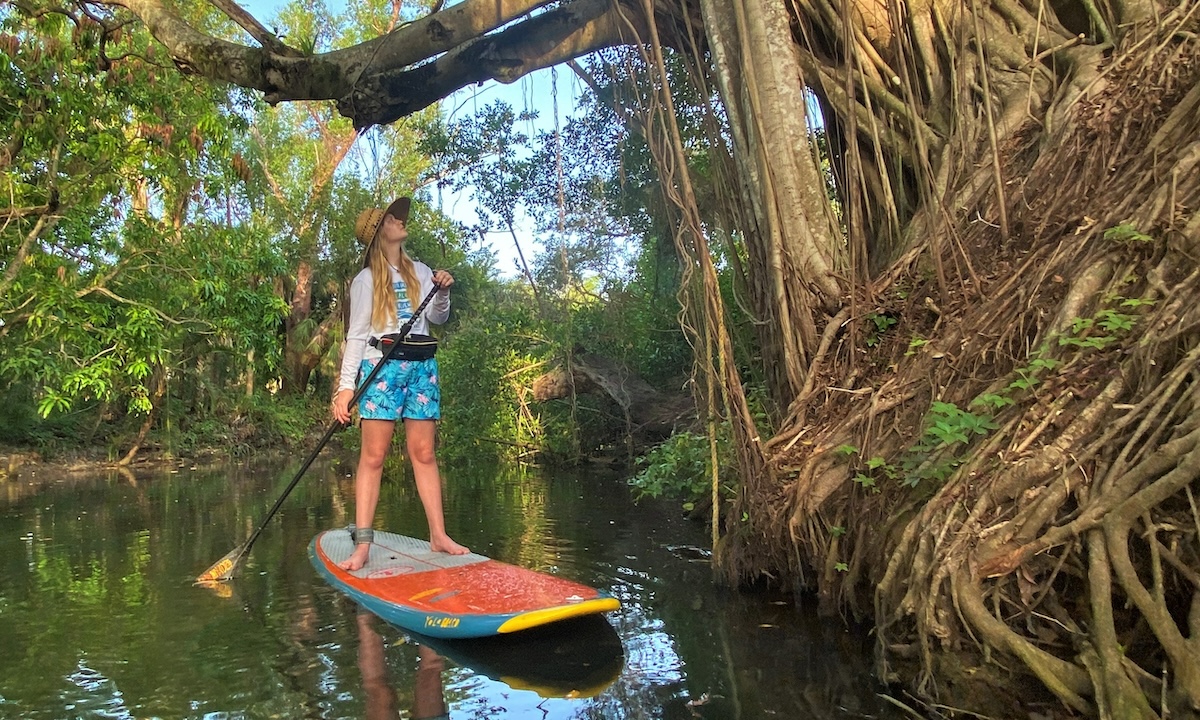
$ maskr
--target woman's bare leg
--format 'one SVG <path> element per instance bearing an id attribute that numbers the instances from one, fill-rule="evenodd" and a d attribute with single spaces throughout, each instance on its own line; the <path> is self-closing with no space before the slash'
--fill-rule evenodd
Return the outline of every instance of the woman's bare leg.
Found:
<path id="1" fill-rule="evenodd" d="M 456 555 L 468 553 L 469 549 L 451 539 L 446 532 L 442 501 L 442 487 L 435 452 L 436 420 L 420 420 L 405 418 L 404 423 L 407 446 L 410 460 L 412 464 L 417 488 L 426 516 L 430 533 L 430 545 L 432 550 Z"/>
<path id="2" fill-rule="evenodd" d="M 355 523 L 357 528 L 372 528 L 380 491 L 383 463 L 391 443 L 395 425 L 394 421 L 364 419 L 361 424 L 362 445 L 355 483 Z M 338 564 L 340 568 L 353 571 L 362 568 L 367 562 L 369 555 L 369 544 L 357 544 L 350 558 Z"/>

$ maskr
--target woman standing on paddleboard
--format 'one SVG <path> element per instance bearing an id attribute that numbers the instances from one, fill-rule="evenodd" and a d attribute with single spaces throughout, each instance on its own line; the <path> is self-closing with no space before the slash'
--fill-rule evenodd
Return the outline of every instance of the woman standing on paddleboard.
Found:
<path id="1" fill-rule="evenodd" d="M 428 334 L 428 323 L 443 324 L 449 317 L 452 276 L 444 270 L 432 271 L 426 264 L 411 259 L 404 250 L 411 199 L 403 196 L 383 210 L 372 208 L 361 212 L 354 227 L 357 239 L 366 246 L 364 268 L 355 276 L 350 289 L 350 313 L 338 391 L 331 406 L 334 419 L 345 424 L 350 420 L 349 404 L 359 377 L 365 377 L 383 357 L 384 338 L 395 334 L 435 286 L 439 290 L 425 312 L 414 321 L 409 337 Z M 469 550 L 451 539 L 445 529 L 440 476 L 435 453 L 436 423 L 440 416 L 440 391 L 436 358 L 389 360 L 359 401 L 362 444 L 355 482 L 355 550 L 339 567 L 354 571 L 366 565 L 374 533 L 372 527 L 379 496 L 383 464 L 398 420 L 403 420 L 406 444 L 418 491 L 429 524 L 431 550 L 462 555 Z"/>

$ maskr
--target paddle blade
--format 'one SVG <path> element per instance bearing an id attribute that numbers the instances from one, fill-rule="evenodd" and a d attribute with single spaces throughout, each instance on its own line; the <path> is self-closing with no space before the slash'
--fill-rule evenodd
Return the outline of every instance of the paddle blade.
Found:
<path id="1" fill-rule="evenodd" d="M 231 579 L 245 551 L 245 544 L 236 548 L 224 556 L 196 578 L 193 584 L 202 585 L 227 582 Z"/>

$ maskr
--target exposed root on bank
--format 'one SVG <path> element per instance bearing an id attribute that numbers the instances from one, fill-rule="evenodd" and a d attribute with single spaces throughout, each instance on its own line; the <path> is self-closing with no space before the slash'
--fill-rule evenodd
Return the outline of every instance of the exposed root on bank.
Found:
<path id="1" fill-rule="evenodd" d="M 1078 99 L 1047 112 L 1057 131 L 1049 138 L 1032 126 L 1001 148 L 1004 178 L 1017 178 L 1007 198 L 1008 243 L 988 222 L 1000 215 L 992 199 L 979 190 L 951 232 L 961 240 L 960 282 L 941 295 L 929 253 L 911 254 L 859 304 L 895 321 L 872 354 L 860 354 L 864 319 L 839 317 L 825 328 L 815 369 L 779 434 L 765 445 L 778 484 L 769 492 L 742 495 L 731 518 L 721 560 L 733 579 L 764 572 L 789 575 L 819 594 L 825 610 L 845 609 L 876 621 L 879 673 L 892 680 L 899 662 L 919 662 L 914 689 L 920 697 L 935 698 L 949 680 L 939 670 L 945 649 L 1038 681 L 1066 708 L 1081 715 L 1121 718 L 1181 717 L 1200 712 L 1200 320 L 1200 46 L 1194 12 L 1155 35 L 1148 34 L 1064 96 Z M 945 268 L 956 267 L 954 246 L 939 259 Z"/>

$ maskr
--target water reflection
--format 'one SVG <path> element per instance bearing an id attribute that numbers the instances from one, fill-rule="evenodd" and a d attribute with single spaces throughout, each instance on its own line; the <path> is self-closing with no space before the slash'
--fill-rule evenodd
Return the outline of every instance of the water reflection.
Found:
<path id="1" fill-rule="evenodd" d="M 434 720 L 447 717 L 449 711 L 442 677 L 449 661 L 455 666 L 503 684 L 512 690 L 533 692 L 541 698 L 591 698 L 605 691 L 620 675 L 624 659 L 619 637 L 609 624 L 599 617 L 579 619 L 511 636 L 476 640 L 449 640 L 430 638 L 409 633 L 401 639 L 416 646 L 416 664 L 412 684 L 412 706 L 407 715 L 415 720 Z M 375 627 L 385 623 L 361 607 L 356 614 L 358 638 L 358 661 L 368 718 L 396 718 L 399 711 L 399 702 L 385 663 L 385 641 Z"/>
<path id="2" fill-rule="evenodd" d="M 384 660 L 385 656 L 384 640 L 374 629 L 376 618 L 364 609 L 355 614 L 358 633 L 358 662 L 366 704 L 366 717 L 371 720 L 386 718 L 395 719 L 399 714 L 398 697 L 390 682 Z M 415 671 L 412 694 L 413 702 L 409 717 L 415 720 L 437 720 L 447 717 L 448 709 L 445 698 L 442 680 L 443 660 L 436 652 L 425 646 L 418 646 L 418 663 Z"/>
<path id="3" fill-rule="evenodd" d="M 624 666 L 624 654 L 620 638 L 610 624 L 602 617 L 593 616 L 574 619 L 510 635 L 473 640 L 448 640 L 412 635 L 413 640 L 444 655 L 455 663 L 514 689 L 531 691 L 543 698 L 589 698 L 599 695 L 617 680 Z"/>
<path id="4" fill-rule="evenodd" d="M 295 470 L 285 463 L 93 477 L 21 476 L 0 486 L 0 717 L 234 717 L 343 718 L 384 716 L 475 718 L 664 718 L 885 717 L 889 710 L 876 696 L 865 639 L 841 626 L 798 612 L 789 598 L 729 592 L 712 586 L 703 528 L 686 523 L 671 507 L 635 506 L 619 479 L 592 474 L 573 476 L 496 468 L 481 471 L 447 468 L 446 519 L 456 538 L 496 559 L 558 574 L 611 592 L 624 606 L 597 625 L 566 625 L 556 634 L 522 634 L 509 643 L 441 643 L 407 634 L 367 615 L 317 577 L 306 557 L 307 544 L 319 530 L 345 524 L 353 488 L 348 467 L 332 459 L 315 466 L 261 537 L 225 598 L 190 585 L 196 574 L 247 537 Z M 408 534 L 423 533 L 424 519 L 410 479 L 385 483 L 379 509 L 380 527 Z"/>

